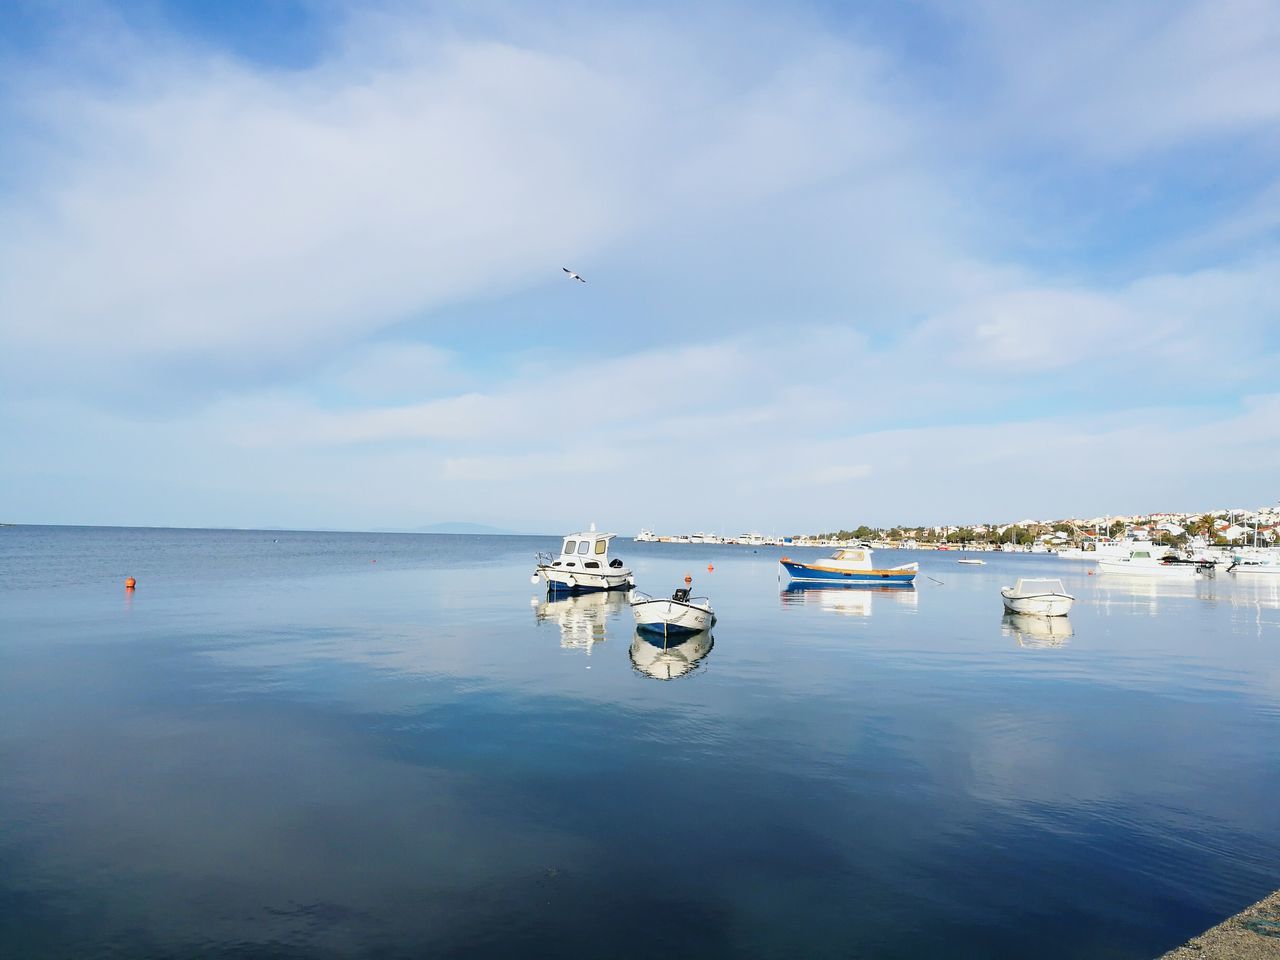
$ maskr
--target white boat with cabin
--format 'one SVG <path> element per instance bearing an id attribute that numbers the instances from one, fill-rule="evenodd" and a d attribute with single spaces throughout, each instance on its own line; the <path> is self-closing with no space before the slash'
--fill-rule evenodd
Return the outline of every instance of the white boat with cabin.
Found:
<path id="1" fill-rule="evenodd" d="M 1018 578 L 1014 587 L 1004 587 L 1000 591 L 1005 609 L 1010 613 L 1054 617 L 1067 615 L 1076 598 L 1066 592 L 1060 579 L 1052 578 Z"/>
<path id="2" fill-rule="evenodd" d="M 609 545 L 615 534 L 597 532 L 593 522 L 587 532 L 569 535 L 564 539 L 560 555 L 556 557 L 545 552 L 536 555 L 537 565 L 531 581 L 545 580 L 549 593 L 583 593 L 616 590 L 631 590 L 634 586 L 633 574 L 620 559 L 609 557 Z"/>
<path id="3" fill-rule="evenodd" d="M 1160 548 L 1138 548 L 1130 551 L 1129 557 L 1120 558 L 1104 557 L 1098 561 L 1099 572 L 1151 577 L 1153 576 L 1182 579 L 1193 579 L 1200 571 L 1202 565 L 1170 556 L 1163 552 L 1157 552 Z"/>

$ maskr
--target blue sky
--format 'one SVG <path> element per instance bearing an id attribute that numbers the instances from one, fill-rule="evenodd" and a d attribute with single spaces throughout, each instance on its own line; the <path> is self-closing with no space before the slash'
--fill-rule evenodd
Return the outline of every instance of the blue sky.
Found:
<path id="1" fill-rule="evenodd" d="M 460 520 L 542 532 L 582 525 L 792 533 L 862 522 L 941 522 L 1274 503 L 1280 490 L 1280 6 L 1265 2 L 1033 5 L 1013 2 L 700 6 L 595 4 L 19 3 L 0 12 L 0 519 L 21 522 L 397 528 Z M 589 283 L 568 283 L 560 266 L 578 269 Z"/>

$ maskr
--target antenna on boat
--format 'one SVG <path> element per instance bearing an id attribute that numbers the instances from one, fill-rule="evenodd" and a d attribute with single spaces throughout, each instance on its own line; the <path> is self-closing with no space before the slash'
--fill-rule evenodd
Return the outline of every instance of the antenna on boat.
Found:
<path id="1" fill-rule="evenodd" d="M 589 532 L 596 532 L 596 525 L 593 521 L 590 525 Z"/>

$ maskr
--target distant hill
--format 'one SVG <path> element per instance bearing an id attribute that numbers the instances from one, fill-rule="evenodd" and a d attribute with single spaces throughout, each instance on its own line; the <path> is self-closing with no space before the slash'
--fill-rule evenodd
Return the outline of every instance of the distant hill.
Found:
<path id="1" fill-rule="evenodd" d="M 514 531 L 498 528 L 482 524 L 462 522 L 445 522 L 414 528 L 411 532 L 422 533 L 449 534 L 498 535 L 519 535 Z"/>

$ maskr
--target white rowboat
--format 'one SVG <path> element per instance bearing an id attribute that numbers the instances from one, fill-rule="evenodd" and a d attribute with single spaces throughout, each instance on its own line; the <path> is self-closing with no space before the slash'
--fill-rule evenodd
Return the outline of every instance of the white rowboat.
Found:
<path id="1" fill-rule="evenodd" d="M 1005 587 L 1000 591 L 1005 609 L 1011 613 L 1054 617 L 1068 615 L 1075 598 L 1066 592 L 1059 579 L 1019 578 L 1014 587 Z"/>

